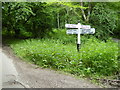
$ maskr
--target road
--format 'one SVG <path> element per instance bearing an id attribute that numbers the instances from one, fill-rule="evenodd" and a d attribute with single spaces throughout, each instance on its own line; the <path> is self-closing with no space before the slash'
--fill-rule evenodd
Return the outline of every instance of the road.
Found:
<path id="1" fill-rule="evenodd" d="M 24 86 L 20 83 L 18 81 L 18 73 L 15 66 L 14 67 L 13 60 L 12 59 L 8 57 L 5 53 L 1 52 L 3 51 L 1 49 L 0 56 L 2 56 L 2 72 L 3 70 L 2 75 L 2 87 L 5 88 L 24 88 Z"/>
<path id="2" fill-rule="evenodd" d="M 96 85 L 91 83 L 87 80 L 83 79 L 79 79 L 75 78 L 71 75 L 60 73 L 60 72 L 48 69 L 43 69 L 34 65 L 29 63 L 22 60 L 21 60 L 15 56 L 14 55 L 9 47 L 3 47 L 3 50 L 0 51 L 0 55 L 2 56 L 2 67 L 3 71 L 2 76 L 3 81 L 2 79 L 3 88 L 98 88 L 100 87 Z"/>

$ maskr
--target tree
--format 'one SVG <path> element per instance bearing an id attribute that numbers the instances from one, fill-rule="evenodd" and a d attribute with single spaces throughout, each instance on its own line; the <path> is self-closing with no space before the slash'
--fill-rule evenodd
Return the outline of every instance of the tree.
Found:
<path id="1" fill-rule="evenodd" d="M 97 3 L 93 9 L 90 19 L 90 23 L 96 28 L 96 35 L 95 33 L 96 37 L 106 40 L 111 34 L 115 34 L 113 33 L 117 26 L 116 27 L 117 22 L 116 24 L 116 19 L 117 15 L 116 12 L 115 12 L 111 9 L 108 7 L 106 3 Z"/>
<path id="2" fill-rule="evenodd" d="M 31 14 L 34 15 L 34 14 L 31 9 L 28 3 L 24 3 L 10 2 L 4 2 L 2 7 L 4 8 L 2 8 L 3 14 L 3 19 L 2 17 L 3 25 L 3 30 L 6 29 L 9 33 L 11 31 L 15 33 L 15 37 L 18 37 L 20 33 L 20 30 L 24 28 L 22 28 L 23 26 L 23 24 L 22 24 L 27 18 L 27 16 Z"/>
<path id="3" fill-rule="evenodd" d="M 19 37 L 21 31 L 27 32 L 31 32 L 34 38 L 35 37 L 43 37 L 46 32 L 46 31 L 51 30 L 52 26 L 51 19 L 51 15 L 48 10 L 46 3 L 37 2 L 33 3 L 27 2 L 5 2 L 4 1 L 2 10 L 3 12 L 3 19 L 2 17 L 3 23 L 3 30 L 7 30 L 10 34 L 10 32 L 14 33 L 15 37 Z"/>

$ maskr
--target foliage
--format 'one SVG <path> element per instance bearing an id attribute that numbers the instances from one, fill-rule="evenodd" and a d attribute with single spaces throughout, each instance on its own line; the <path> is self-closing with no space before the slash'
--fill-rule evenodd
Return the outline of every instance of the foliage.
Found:
<path id="1" fill-rule="evenodd" d="M 21 58 L 27 61 L 28 61 L 45 68 L 49 68 L 58 69 L 75 75 L 82 76 L 108 76 L 118 74 L 120 71 L 120 53 L 118 53 L 119 47 L 118 48 L 118 44 L 110 40 L 112 39 L 108 39 L 110 35 L 118 36 L 120 39 L 119 32 L 119 26 L 120 28 L 119 21 L 119 16 L 120 16 L 118 12 L 120 7 L 120 3 L 98 3 L 90 2 L 92 3 L 84 2 L 63 2 L 57 2 L 53 3 L 47 2 L 3 2 L 2 7 L 2 21 L 3 29 L 2 34 L 7 36 L 9 39 L 5 40 L 7 38 L 3 38 L 3 41 L 7 41 L 4 43 L 9 43 L 9 44 L 16 54 Z M 76 35 L 66 35 L 65 24 L 68 23 L 73 24 L 77 24 L 79 19 L 82 25 L 83 24 L 90 24 L 91 26 L 92 27 L 96 29 L 96 32 L 94 36 L 92 35 L 81 35 L 81 40 L 82 42 L 80 52 L 78 53 L 76 49 Z M 38 38 L 39 36 L 39 39 L 28 39 L 24 40 L 20 39 L 16 39 L 8 40 L 12 38 L 7 35 L 13 35 L 16 37 L 27 38 L 25 37 Z M 101 40 L 105 40 L 107 42 L 105 42 Z"/>
<path id="2" fill-rule="evenodd" d="M 27 16 L 31 14 L 34 15 L 34 14 L 31 10 L 31 9 L 28 4 L 29 3 L 18 3 L 12 2 L 14 3 L 6 2 L 8 3 L 5 2 L 4 1 L 2 10 L 3 14 L 2 20 L 3 22 L 3 30 L 7 30 L 8 32 L 13 31 L 11 32 L 16 33 L 16 36 L 20 33 L 20 29 L 24 30 L 22 29 L 24 29 L 23 24 L 19 24 L 22 23 L 23 23 L 23 21 L 25 21 Z"/>
<path id="3" fill-rule="evenodd" d="M 56 30 L 58 29 L 53 29 L 53 31 L 49 33 L 47 37 L 45 38 L 48 38 L 61 41 L 63 44 L 73 43 L 73 44 L 77 42 L 75 42 L 76 40 L 76 35 L 66 35 L 66 30 L 62 29 Z"/>
<path id="4" fill-rule="evenodd" d="M 117 57 L 118 53 L 118 49 L 117 45 L 119 44 L 112 42 L 114 41 L 108 40 L 106 43 L 97 39 L 93 37 L 92 37 L 88 39 L 87 40 L 81 47 L 80 53 L 78 53 L 76 49 L 76 45 L 71 43 L 64 44 L 63 41 L 62 41 L 58 39 L 31 39 L 19 41 L 19 45 L 18 42 L 12 43 L 11 42 L 11 46 L 15 53 L 20 57 L 37 65 L 44 67 L 44 68 L 48 67 L 50 68 L 62 70 L 70 73 L 76 75 L 88 76 L 95 75 L 102 76 L 102 75 L 106 76 L 107 75 L 111 75 L 116 74 L 117 71 L 118 73 L 118 67 L 119 69 Z"/>
<path id="5" fill-rule="evenodd" d="M 115 34 L 113 33 L 114 31 L 117 27 L 117 21 L 116 23 L 117 19 L 117 15 L 116 12 L 112 11 L 114 10 L 109 9 L 106 3 L 97 3 L 94 8 L 91 15 L 91 21 L 90 21 L 93 26 L 95 26 L 96 30 L 96 32 L 95 36 L 102 39 L 106 40 L 111 34 Z"/>
<path id="6" fill-rule="evenodd" d="M 53 29 L 52 32 L 49 33 L 48 36 L 44 37 L 47 38 L 61 41 L 63 44 L 70 44 L 68 43 L 73 44 L 77 43 L 77 35 L 73 34 L 74 35 L 67 34 L 66 36 L 66 30 L 64 29 L 58 29 L 60 30 L 56 29 Z M 93 35 L 89 35 L 85 34 L 87 35 L 81 35 L 81 41 L 83 45 L 87 40 L 88 39 Z"/>
<path id="7" fill-rule="evenodd" d="M 92 3 L 86 2 L 53 2 L 55 3 L 47 2 L 3 2 L 2 5 L 2 13 L 3 33 L 7 35 L 11 35 L 9 34 L 15 35 L 15 37 L 24 37 L 21 35 L 25 35 L 29 33 L 31 34 L 26 36 L 29 37 L 38 37 L 42 38 L 46 36 L 48 33 L 52 31 L 52 28 L 55 28 L 64 29 L 66 23 L 77 24 L 80 19 L 81 24 L 89 24 L 96 29 L 96 33 L 95 36 L 99 38 L 104 39 L 108 38 L 110 35 L 119 36 L 119 27 L 120 25 L 116 23 L 119 23 L 119 17 L 116 15 L 120 15 L 116 12 L 118 12 L 120 7 L 120 3 L 115 2 L 111 3 L 101 3 L 95 2 L 97 3 L 91 2 Z"/>
<path id="8" fill-rule="evenodd" d="M 52 27 L 51 18 L 52 20 L 50 13 L 49 15 L 49 11 L 46 5 L 46 3 L 40 3 L 42 2 L 37 3 L 21 2 L 4 2 L 2 7 L 4 8 L 2 8 L 3 14 L 3 19 L 2 17 L 3 23 L 3 30 L 7 30 L 9 33 L 10 35 L 10 32 L 14 33 L 16 37 L 20 37 L 18 36 L 23 32 L 32 32 L 34 38 L 35 37 L 43 37 L 45 33 L 49 28 L 49 32 L 50 31 Z"/>

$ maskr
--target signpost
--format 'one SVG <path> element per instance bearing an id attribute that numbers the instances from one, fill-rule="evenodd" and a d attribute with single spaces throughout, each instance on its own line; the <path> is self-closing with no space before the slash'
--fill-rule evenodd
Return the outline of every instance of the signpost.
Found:
<path id="1" fill-rule="evenodd" d="M 78 30 L 79 25 L 78 24 L 81 24 L 79 23 L 77 24 L 66 24 L 65 25 L 66 28 L 75 28 L 73 29 L 77 28 Z M 92 27 L 89 25 L 81 25 L 81 27 L 79 28 L 84 29 L 90 29 Z"/>
<path id="2" fill-rule="evenodd" d="M 81 29 L 81 33 L 79 34 L 94 34 L 95 33 L 95 29 L 93 28 L 89 29 Z M 78 29 L 70 29 L 65 32 L 68 34 L 78 34 Z"/>
<path id="3" fill-rule="evenodd" d="M 95 32 L 95 28 L 91 28 L 91 26 L 89 25 L 82 25 L 80 23 L 76 24 L 65 24 L 65 27 L 70 29 L 65 32 L 68 34 L 77 34 L 78 39 L 77 40 L 77 49 L 79 53 L 79 49 L 81 48 L 79 48 L 81 43 L 80 39 L 80 35 L 83 34 L 94 34 Z"/>

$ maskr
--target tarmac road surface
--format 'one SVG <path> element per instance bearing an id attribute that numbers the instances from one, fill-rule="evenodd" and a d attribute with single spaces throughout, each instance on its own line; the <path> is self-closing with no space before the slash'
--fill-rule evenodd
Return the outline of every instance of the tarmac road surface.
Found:
<path id="1" fill-rule="evenodd" d="M 0 54 L 1 57 L 2 55 L 2 87 L 5 88 L 24 88 L 24 86 L 20 85 L 22 84 L 17 81 L 18 77 L 18 71 L 17 73 L 16 68 L 13 63 L 13 60 L 6 55 L 6 54 L 1 51 Z"/>

